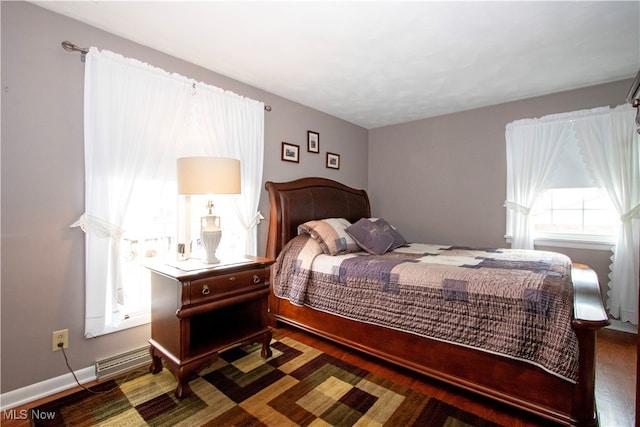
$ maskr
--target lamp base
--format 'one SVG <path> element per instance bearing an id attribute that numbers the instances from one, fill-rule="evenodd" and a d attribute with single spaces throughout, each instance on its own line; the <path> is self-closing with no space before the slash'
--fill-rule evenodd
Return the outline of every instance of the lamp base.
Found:
<path id="1" fill-rule="evenodd" d="M 205 255 L 202 260 L 204 263 L 211 264 L 216 264 L 221 262 L 216 256 L 216 251 L 218 246 L 221 239 L 221 230 L 216 231 L 201 231 L 201 240 L 202 244 L 205 249 Z"/>

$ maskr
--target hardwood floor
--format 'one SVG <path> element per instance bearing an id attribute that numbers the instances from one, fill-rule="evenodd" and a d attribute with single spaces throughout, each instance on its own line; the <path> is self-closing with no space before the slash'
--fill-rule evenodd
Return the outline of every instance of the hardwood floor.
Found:
<path id="1" fill-rule="evenodd" d="M 504 426 L 517 427 L 549 426 L 554 424 L 545 419 L 539 418 L 476 395 L 380 360 L 346 348 L 290 327 L 277 330 L 292 338 L 315 347 L 329 354 L 401 384 L 409 386 L 426 394 Z M 633 427 L 635 422 L 636 364 L 637 351 L 636 335 L 605 329 L 598 333 L 596 353 L 596 397 L 601 427 Z"/>
<path id="2" fill-rule="evenodd" d="M 600 415 L 601 426 L 634 426 L 635 414 L 637 349 L 637 335 L 605 329 L 599 332 L 597 343 L 596 399 Z"/>
<path id="3" fill-rule="evenodd" d="M 423 393 L 505 426 L 518 427 L 549 426 L 549 422 L 475 395 L 366 355 L 290 327 L 283 327 L 273 331 L 277 335 L 284 335 L 317 348 L 326 353 L 401 384 L 409 386 Z M 596 395 L 601 427 L 633 427 L 635 420 L 635 399 L 637 351 L 636 335 L 605 329 L 598 334 L 597 348 Z M 11 415 L 65 395 L 75 392 L 79 389 L 74 389 L 13 409 L 13 412 L 4 410 L 0 423 L 4 427 L 21 427 L 30 425 L 28 420 L 7 419 L 16 417 Z"/>

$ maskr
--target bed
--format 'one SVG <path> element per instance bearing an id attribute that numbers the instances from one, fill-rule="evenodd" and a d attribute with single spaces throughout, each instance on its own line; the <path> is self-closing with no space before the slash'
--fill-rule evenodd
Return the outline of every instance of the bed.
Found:
<path id="1" fill-rule="evenodd" d="M 602 304 L 597 277 L 589 267 L 573 264 L 565 257 L 555 253 L 469 248 L 439 245 L 405 244 L 390 245 L 394 250 L 327 247 L 313 229 L 318 223 L 325 227 L 328 219 L 342 219 L 353 225 L 379 221 L 388 226 L 384 219 L 373 218 L 367 192 L 324 178 L 304 178 L 288 182 L 266 182 L 270 205 L 270 222 L 267 243 L 267 257 L 279 259 L 273 267 L 269 309 L 272 326 L 285 323 L 404 367 L 565 425 L 598 425 L 595 397 L 595 344 L 597 330 L 609 324 Z M 510 346 L 507 336 L 517 340 L 529 339 L 530 332 L 519 334 L 507 330 L 502 338 L 489 337 L 486 330 L 473 329 L 493 315 L 482 315 L 484 308 L 477 308 L 478 320 L 465 323 L 467 308 L 459 309 L 486 291 L 487 285 L 474 285 L 475 275 L 484 276 L 498 264 L 526 265 L 526 281 L 534 276 L 560 292 L 568 302 L 556 314 L 556 295 L 550 302 L 546 292 L 532 291 L 518 306 L 524 307 L 516 317 L 526 317 L 529 323 L 533 316 L 564 319 L 546 329 L 559 329 L 561 338 L 545 339 L 523 348 L 536 348 L 536 354 L 555 346 L 561 368 L 548 361 L 528 360 Z M 424 298 L 413 293 L 419 288 L 429 289 L 419 279 L 432 284 L 434 279 L 422 272 L 410 277 L 408 271 L 417 268 L 418 259 L 434 264 L 459 264 L 465 281 L 456 277 L 444 279 L 443 272 L 440 288 L 428 291 L 442 296 L 441 303 L 425 302 L 422 307 L 413 303 Z M 375 283 L 357 276 L 348 266 L 364 260 L 374 267 L 359 270 L 385 270 L 389 256 L 393 257 L 394 279 L 390 280 L 389 269 L 377 274 Z M 363 301 L 371 292 L 380 308 L 373 305 L 355 312 L 331 312 L 344 304 L 349 294 L 358 301 Z M 303 281 L 292 275 L 307 270 L 302 256 L 310 254 L 322 271 L 308 274 L 322 282 L 314 288 L 307 276 Z M 389 324 L 388 312 L 401 314 L 406 311 L 423 316 L 409 325 Z M 501 312 L 511 312 L 509 295 L 486 296 L 485 307 L 499 301 Z M 496 271 L 494 281 L 504 281 L 507 275 L 522 276 L 522 267 Z M 438 305 L 457 308 L 444 316 L 435 312 Z M 398 285 L 398 270 L 406 271 L 408 285 Z M 320 297 L 334 291 L 340 293 L 323 306 Z M 404 298 L 402 303 L 392 303 L 392 293 Z M 543 254 L 542 259 L 521 259 L 517 257 Z M 528 324 L 525 330 L 534 332 L 543 327 Z M 473 341 L 474 336 L 483 336 L 484 346 Z M 363 312 L 373 312 L 373 319 L 366 319 Z M 424 324 L 431 324 L 432 330 L 421 330 Z M 324 282 L 329 277 L 336 277 L 336 283 Z"/>

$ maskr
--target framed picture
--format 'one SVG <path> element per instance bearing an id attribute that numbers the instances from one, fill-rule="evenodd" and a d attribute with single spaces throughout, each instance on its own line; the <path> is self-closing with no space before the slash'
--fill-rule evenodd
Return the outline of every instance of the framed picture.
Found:
<path id="1" fill-rule="evenodd" d="M 335 153 L 327 152 L 326 162 L 326 166 L 327 168 L 338 169 L 340 168 L 340 155 Z"/>
<path id="2" fill-rule="evenodd" d="M 299 145 L 287 143 L 288 142 L 282 142 L 282 154 L 281 159 L 284 161 L 299 162 Z"/>
<path id="3" fill-rule="evenodd" d="M 307 131 L 308 137 L 308 152 L 318 153 L 320 152 L 319 145 L 319 140 L 320 138 L 319 133 L 311 131 Z"/>

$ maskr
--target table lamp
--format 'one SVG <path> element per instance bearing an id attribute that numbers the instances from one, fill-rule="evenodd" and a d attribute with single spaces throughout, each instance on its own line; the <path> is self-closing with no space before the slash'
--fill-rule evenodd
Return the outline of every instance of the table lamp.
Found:
<path id="1" fill-rule="evenodd" d="M 216 157 L 185 157 L 177 159 L 177 177 L 178 193 L 187 196 L 199 194 L 239 194 L 241 189 L 240 161 L 235 159 Z M 206 252 L 203 262 L 209 264 L 215 264 L 221 261 L 215 256 L 221 237 L 220 218 L 213 214 L 213 204 L 210 199 L 207 203 L 208 214 L 201 217 L 200 239 Z M 186 238 L 190 240 L 189 231 Z M 187 247 L 191 241 L 186 241 Z M 188 218 L 190 222 L 190 212 Z"/>

